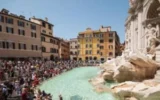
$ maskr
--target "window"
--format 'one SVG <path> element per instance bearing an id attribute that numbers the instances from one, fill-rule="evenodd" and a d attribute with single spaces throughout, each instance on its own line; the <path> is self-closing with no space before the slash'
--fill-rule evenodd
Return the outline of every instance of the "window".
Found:
<path id="1" fill-rule="evenodd" d="M 88 60 L 88 57 L 85 57 L 86 60 Z"/>
<path id="2" fill-rule="evenodd" d="M 44 30 L 41 31 L 44 33 L 46 33 L 46 31 Z"/>
<path id="3" fill-rule="evenodd" d="M 22 49 L 26 50 L 26 44 L 22 43 L 18 43 L 20 44 L 18 45 L 19 49 Z"/>
<path id="4" fill-rule="evenodd" d="M 4 22 L 4 16 L 0 15 L 0 22 Z"/>
<path id="5" fill-rule="evenodd" d="M 42 47 L 42 52 L 46 52 L 46 48 L 44 47 Z"/>
<path id="6" fill-rule="evenodd" d="M 112 50 L 113 49 L 113 45 L 109 45 L 109 49 Z"/>
<path id="7" fill-rule="evenodd" d="M 17 22 L 18 26 L 25 27 L 25 23 L 21 21 L 18 20 Z"/>
<path id="8" fill-rule="evenodd" d="M 102 46 L 100 46 L 100 49 L 104 49 L 104 47 Z"/>
<path id="9" fill-rule="evenodd" d="M 98 54 L 101 52 L 98 50 L 97 53 Z"/>
<path id="10" fill-rule="evenodd" d="M 15 49 L 15 43 L 13 42 L 8 42 L 7 44 L 10 49 Z"/>
<path id="11" fill-rule="evenodd" d="M 6 47 L 8 50 L 9 46 L 9 42 L 6 42 Z"/>
<path id="12" fill-rule="evenodd" d="M 14 29 L 9 27 L 6 27 L 6 32 L 8 33 L 12 33 L 13 34 L 14 33 Z"/>
<path id="13" fill-rule="evenodd" d="M 6 47 L 5 42 L 2 42 L 2 47 L 5 48 Z"/>
<path id="14" fill-rule="evenodd" d="M 89 47 L 92 48 L 92 44 L 90 44 Z"/>
<path id="15" fill-rule="evenodd" d="M 25 35 L 25 31 L 23 30 L 18 29 L 18 34 L 21 35 Z"/>
<path id="16" fill-rule="evenodd" d="M 53 39 L 50 39 L 50 43 L 53 43 Z"/>
<path id="17" fill-rule="evenodd" d="M 0 48 L 9 49 L 9 42 L 1 41 L 0 42 Z"/>
<path id="18" fill-rule="evenodd" d="M 88 48 L 88 44 L 86 44 L 86 48 Z"/>
<path id="19" fill-rule="evenodd" d="M 99 36 L 99 34 L 96 34 L 97 39 Z"/>
<path id="20" fill-rule="evenodd" d="M 109 56 L 113 56 L 113 53 L 111 52 L 109 52 Z"/>
<path id="21" fill-rule="evenodd" d="M 51 34 L 53 33 L 49 32 L 50 35 L 53 35 Z"/>
<path id="22" fill-rule="evenodd" d="M 44 22 L 42 22 L 42 26 L 45 27 L 46 27 L 46 23 Z"/>
<path id="23" fill-rule="evenodd" d="M 0 24 L 0 32 L 2 32 L 2 26 Z"/>
<path id="24" fill-rule="evenodd" d="M 54 53 L 56 51 L 52 48 L 50 48 L 50 53 Z"/>
<path id="25" fill-rule="evenodd" d="M 109 39 L 109 42 L 112 43 L 113 41 L 113 39 Z"/>
<path id="26" fill-rule="evenodd" d="M 23 49 L 26 50 L 26 44 L 23 44 Z"/>
<path id="27" fill-rule="evenodd" d="M 15 43 L 12 43 L 12 48 L 15 49 Z"/>
<path id="28" fill-rule="evenodd" d="M 86 42 L 88 42 L 88 39 L 86 39 Z"/>
<path id="29" fill-rule="evenodd" d="M 100 35 L 101 39 L 103 37 L 103 33 L 101 33 Z"/>
<path id="30" fill-rule="evenodd" d="M 52 28 L 50 24 L 48 24 L 48 29 L 50 29 L 51 31 Z"/>
<path id="31" fill-rule="evenodd" d="M 104 40 L 100 40 L 100 43 L 104 43 Z"/>
<path id="32" fill-rule="evenodd" d="M 36 50 L 38 50 L 38 46 L 36 45 L 31 45 L 31 49 L 34 50 L 38 51 Z"/>
<path id="33" fill-rule="evenodd" d="M 87 49 L 85 53 L 88 54 L 88 50 Z"/>
<path id="34" fill-rule="evenodd" d="M 13 24 L 13 19 L 11 18 L 7 18 L 6 16 L 6 23 L 11 24 Z"/>
<path id="35" fill-rule="evenodd" d="M 41 41 L 44 41 L 45 43 L 45 37 L 41 37 Z"/>
<path id="36" fill-rule="evenodd" d="M 92 50 L 89 50 L 89 54 L 91 55 L 92 54 Z"/>
<path id="37" fill-rule="evenodd" d="M 113 34 L 111 33 L 109 33 L 109 37 L 113 37 Z"/>
<path id="38" fill-rule="evenodd" d="M 75 52 L 75 55 L 77 55 L 77 52 Z"/>
<path id="39" fill-rule="evenodd" d="M 73 52 L 71 50 L 70 54 L 73 55 Z"/>
<path id="40" fill-rule="evenodd" d="M 31 37 L 37 38 L 36 37 L 36 33 L 32 32 L 31 33 Z"/>
<path id="41" fill-rule="evenodd" d="M 3 45 L 1 40 L 0 43 L 0 48 L 3 48 Z"/>
<path id="42" fill-rule="evenodd" d="M 100 55 L 103 56 L 103 52 L 101 52 Z"/>
<path id="43" fill-rule="evenodd" d="M 31 28 L 32 30 L 36 30 L 36 25 L 31 24 Z"/>

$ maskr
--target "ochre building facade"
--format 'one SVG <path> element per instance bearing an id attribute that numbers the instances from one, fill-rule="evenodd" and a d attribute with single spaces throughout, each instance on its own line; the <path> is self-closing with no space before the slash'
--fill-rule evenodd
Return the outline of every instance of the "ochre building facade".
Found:
<path id="1" fill-rule="evenodd" d="M 90 28 L 88 28 L 84 31 L 79 33 L 78 38 L 79 45 L 78 46 L 78 60 L 86 61 L 93 60 L 97 60 L 104 61 L 109 60 L 113 58 L 114 58 L 120 54 L 119 45 L 120 47 L 120 42 L 119 37 L 116 31 L 111 31 L 111 27 L 105 27 L 101 26 L 99 30 L 93 30 Z"/>

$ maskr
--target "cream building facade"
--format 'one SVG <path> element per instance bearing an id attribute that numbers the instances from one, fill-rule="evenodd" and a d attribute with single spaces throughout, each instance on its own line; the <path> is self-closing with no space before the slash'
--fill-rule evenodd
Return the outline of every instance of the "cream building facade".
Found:
<path id="1" fill-rule="evenodd" d="M 160 0 L 130 0 L 130 7 L 128 12 L 129 14 L 126 20 L 125 27 L 126 27 L 125 34 L 125 51 L 140 52 L 146 53 L 149 47 L 151 47 L 151 39 L 156 38 L 154 39 L 158 39 L 160 36 Z"/>
<path id="2" fill-rule="evenodd" d="M 77 60 L 78 54 L 78 42 L 77 38 L 72 38 L 72 40 L 71 38 L 69 42 L 70 46 L 70 60 Z"/>
<path id="3" fill-rule="evenodd" d="M 40 25 L 30 21 L 26 19 L 25 20 L 25 16 L 21 15 L 14 14 L 9 12 L 10 11 L 6 9 L 2 9 L 0 12 L 0 58 L 10 59 L 14 59 L 35 58 L 40 58 L 42 57 L 41 50 L 41 36 L 40 31 L 41 27 Z"/>

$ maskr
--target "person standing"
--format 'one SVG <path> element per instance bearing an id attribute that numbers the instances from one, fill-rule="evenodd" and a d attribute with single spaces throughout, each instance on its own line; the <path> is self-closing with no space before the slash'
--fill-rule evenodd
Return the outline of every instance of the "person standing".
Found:
<path id="1" fill-rule="evenodd" d="M 63 100 L 62 96 L 60 94 L 59 96 L 59 100 Z"/>

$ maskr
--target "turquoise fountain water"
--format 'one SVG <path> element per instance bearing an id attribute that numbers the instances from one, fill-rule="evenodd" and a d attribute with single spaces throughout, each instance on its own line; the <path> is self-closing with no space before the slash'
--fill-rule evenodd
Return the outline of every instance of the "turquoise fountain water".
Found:
<path id="1" fill-rule="evenodd" d="M 59 94 L 61 94 L 63 98 L 63 100 L 115 100 L 111 93 L 97 93 L 94 91 L 93 90 L 93 86 L 87 81 L 90 79 L 96 76 L 98 71 L 99 71 L 99 68 L 95 67 L 79 67 L 81 68 L 76 68 L 72 70 L 62 74 L 58 76 L 43 83 L 40 87 L 40 89 L 46 91 L 44 92 L 51 93 L 53 96 L 52 100 L 59 100 L 58 98 Z M 110 86 L 110 84 L 106 84 L 109 86 Z"/>

